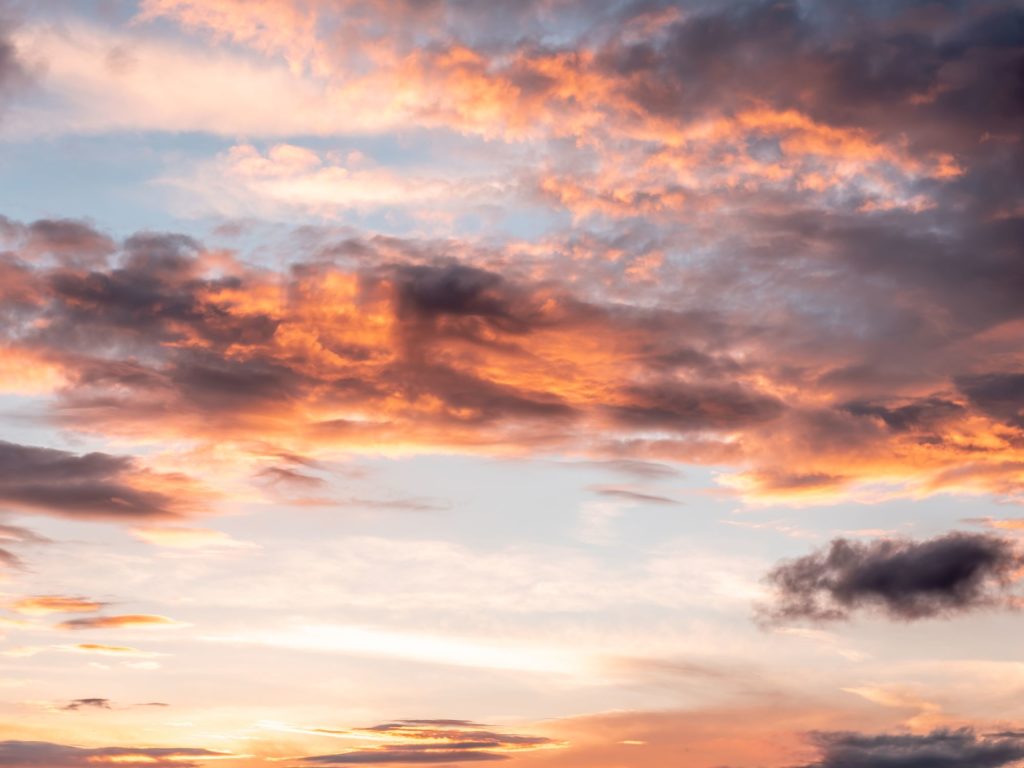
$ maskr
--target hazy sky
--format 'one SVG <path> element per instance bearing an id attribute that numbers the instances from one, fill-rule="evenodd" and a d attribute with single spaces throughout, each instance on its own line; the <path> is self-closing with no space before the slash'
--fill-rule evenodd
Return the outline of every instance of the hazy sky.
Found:
<path id="1" fill-rule="evenodd" d="M 1024 5 L 1014 0 L 678 0 L 0 0 L 0 766 L 51 768 L 298 768 L 503 762 L 528 768 L 1000 768 L 1024 765 L 1024 510 Z"/>

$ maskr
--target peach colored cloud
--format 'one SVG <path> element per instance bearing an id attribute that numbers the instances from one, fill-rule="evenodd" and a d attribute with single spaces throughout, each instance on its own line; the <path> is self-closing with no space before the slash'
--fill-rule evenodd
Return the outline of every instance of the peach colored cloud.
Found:
<path id="1" fill-rule="evenodd" d="M 135 628 L 164 628 L 182 626 L 181 622 L 162 616 L 145 614 L 129 614 L 125 615 L 103 616 L 68 620 L 60 623 L 58 627 L 62 629 L 75 630 L 108 629 Z"/>
<path id="2" fill-rule="evenodd" d="M 38 595 L 19 599 L 11 604 L 11 609 L 19 613 L 29 615 L 45 615 L 53 613 L 89 613 L 101 610 L 106 604 L 102 602 L 80 597 L 57 595 Z"/>

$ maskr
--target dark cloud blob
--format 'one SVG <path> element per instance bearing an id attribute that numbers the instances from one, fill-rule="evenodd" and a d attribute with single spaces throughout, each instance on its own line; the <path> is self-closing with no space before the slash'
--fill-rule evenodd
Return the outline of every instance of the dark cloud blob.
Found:
<path id="1" fill-rule="evenodd" d="M 121 519 L 171 517 L 179 502 L 164 493 L 139 487 L 132 475 L 138 470 L 132 458 L 96 452 L 81 455 L 54 449 L 22 445 L 0 441 L 0 504 L 69 517 Z"/>
<path id="2" fill-rule="evenodd" d="M 116 758 L 116 764 L 125 768 L 200 768 L 203 758 L 214 758 L 225 754 L 201 748 L 180 748 L 166 747 L 160 748 L 128 747 L 78 748 L 49 742 L 8 740 L 0 742 L 0 765 L 12 768 L 94 768 L 99 763 L 109 763 Z"/>
<path id="3" fill-rule="evenodd" d="M 990 373 L 980 375 L 963 377 L 958 380 L 959 388 L 974 405 L 984 412 L 996 419 L 1019 429 L 1024 429 L 1024 373 Z"/>
<path id="4" fill-rule="evenodd" d="M 825 620 L 847 619 L 856 609 L 879 609 L 890 617 L 906 621 L 945 616 L 1006 603 L 1007 591 L 1015 572 L 1024 565 L 1024 558 L 1011 541 L 992 535 L 954 532 L 933 539 L 917 542 L 898 539 L 883 539 L 865 543 L 836 538 L 826 549 L 776 566 L 765 578 L 774 592 L 774 603 L 762 612 L 766 618 L 776 621 L 796 619 Z"/>
<path id="5" fill-rule="evenodd" d="M 83 698 L 73 700 L 61 708 L 63 711 L 77 711 L 83 709 L 103 709 L 107 710 L 112 709 L 110 700 L 105 698 Z"/>
<path id="6" fill-rule="evenodd" d="M 98 231 L 88 223 L 70 219 L 42 219 L 34 222 L 25 228 L 25 246 L 29 253 L 54 256 L 64 266 L 85 266 L 98 264 L 116 251 L 116 244 L 111 238 Z"/>
<path id="7" fill-rule="evenodd" d="M 607 486 L 591 486 L 590 490 L 599 495 L 631 502 L 646 503 L 666 505 L 679 505 L 681 502 L 668 497 L 636 491 L 629 489 Z"/>
<path id="8" fill-rule="evenodd" d="M 1003 768 L 1024 759 L 1024 734 L 1012 733 L 979 734 L 969 728 L 954 730 L 939 729 L 926 734 L 890 734 L 870 735 L 846 732 L 813 734 L 812 740 L 821 751 L 821 759 L 799 768 L 968 768 Z"/>

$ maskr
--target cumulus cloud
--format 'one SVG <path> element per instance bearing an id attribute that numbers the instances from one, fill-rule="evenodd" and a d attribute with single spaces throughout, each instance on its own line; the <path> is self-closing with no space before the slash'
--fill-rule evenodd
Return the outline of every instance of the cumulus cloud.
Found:
<path id="1" fill-rule="evenodd" d="M 836 539 L 825 549 L 776 566 L 765 579 L 774 593 L 774 602 L 763 611 L 765 616 L 777 621 L 796 619 L 837 620 L 849 618 L 852 612 L 860 609 L 879 610 L 889 617 L 907 621 L 946 616 L 987 607 L 1012 605 L 1008 590 L 1024 562 L 1024 557 L 1012 541 L 992 535 L 954 532 L 925 541 L 883 539 L 867 542 Z"/>
<path id="2" fill-rule="evenodd" d="M 801 768 L 958 768 L 965 765 L 974 768 L 998 768 L 1016 764 L 1024 758 L 1024 735 L 1012 732 L 986 734 L 978 733 L 968 727 L 956 730 L 941 729 L 921 734 L 881 734 L 873 735 L 847 732 L 821 733 L 813 735 L 813 742 L 821 751 L 820 759 Z"/>

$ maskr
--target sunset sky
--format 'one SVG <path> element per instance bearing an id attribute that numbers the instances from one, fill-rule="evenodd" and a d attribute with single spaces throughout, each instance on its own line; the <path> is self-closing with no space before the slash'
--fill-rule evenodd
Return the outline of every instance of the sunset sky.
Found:
<path id="1" fill-rule="evenodd" d="M 0 766 L 19 768 L 292 768 L 491 764 L 528 768 L 1008 768 L 1024 765 L 1024 3 L 1012 0 L 0 0 Z"/>

